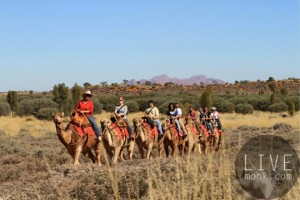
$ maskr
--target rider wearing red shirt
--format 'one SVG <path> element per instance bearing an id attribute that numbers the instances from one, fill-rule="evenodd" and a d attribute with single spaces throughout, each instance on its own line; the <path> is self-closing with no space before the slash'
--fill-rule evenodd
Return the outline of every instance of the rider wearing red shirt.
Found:
<path id="1" fill-rule="evenodd" d="M 79 101 L 76 107 L 76 111 L 80 113 L 85 115 L 88 119 L 92 126 L 93 130 L 94 130 L 98 140 L 101 140 L 101 133 L 93 116 L 92 116 L 94 109 L 94 105 L 92 101 L 91 100 L 92 95 L 90 90 L 88 90 L 81 96 L 83 96 L 83 100 Z"/>

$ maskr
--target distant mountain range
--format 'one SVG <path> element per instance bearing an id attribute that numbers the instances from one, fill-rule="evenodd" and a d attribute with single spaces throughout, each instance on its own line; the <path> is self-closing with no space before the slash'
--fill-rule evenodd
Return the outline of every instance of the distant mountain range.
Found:
<path id="1" fill-rule="evenodd" d="M 180 85 L 191 85 L 198 84 L 196 85 L 203 84 L 222 84 L 226 83 L 222 80 L 213 78 L 208 78 L 204 75 L 196 75 L 189 78 L 182 78 L 184 79 L 176 78 L 170 78 L 168 75 L 164 74 L 162 75 L 156 76 L 150 79 L 141 79 L 139 82 L 141 84 L 143 84 L 147 82 L 163 84 L 170 82 Z M 138 83 L 138 82 L 137 80 L 133 79 L 131 80 L 129 80 L 128 83 L 130 85 L 134 85 Z"/>

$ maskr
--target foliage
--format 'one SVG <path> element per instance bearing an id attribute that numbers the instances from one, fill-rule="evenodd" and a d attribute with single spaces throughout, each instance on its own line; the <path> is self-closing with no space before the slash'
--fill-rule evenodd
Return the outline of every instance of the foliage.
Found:
<path id="1" fill-rule="evenodd" d="M 83 85 L 85 88 L 86 89 L 92 86 L 93 85 L 88 82 L 85 82 Z"/>
<path id="2" fill-rule="evenodd" d="M 200 103 L 201 107 L 211 107 L 211 106 L 213 102 L 213 91 L 211 87 L 209 86 L 207 86 L 203 92 L 200 99 Z"/>
<path id="3" fill-rule="evenodd" d="M 9 104 L 5 102 L 0 102 L 0 116 L 4 116 L 9 115 L 11 111 L 10 108 Z"/>
<path id="4" fill-rule="evenodd" d="M 282 102 L 278 103 L 277 103 L 270 105 L 268 109 L 267 110 L 271 112 L 284 112 L 288 110 L 288 105 L 286 103 Z"/>
<path id="5" fill-rule="evenodd" d="M 80 99 L 82 89 L 76 82 L 75 84 L 71 89 L 73 103 L 74 107 L 76 106 Z"/>
<path id="6" fill-rule="evenodd" d="M 133 113 L 134 112 L 138 112 L 139 110 L 139 106 L 137 102 L 129 100 L 130 101 L 126 101 L 125 104 L 126 104 L 128 108 L 128 112 Z"/>
<path id="7" fill-rule="evenodd" d="M 9 103 L 11 111 L 12 111 L 12 115 L 13 115 L 18 112 L 19 106 L 18 99 L 18 95 L 16 91 L 8 91 L 7 98 L 7 102 Z"/>
<path id="8" fill-rule="evenodd" d="M 38 110 L 37 115 L 36 115 L 38 119 L 45 120 L 50 120 L 52 116 L 52 114 L 58 111 L 57 108 L 42 108 Z"/>
<path id="9" fill-rule="evenodd" d="M 252 105 L 247 103 L 243 103 L 245 104 L 240 104 L 236 105 L 235 110 L 236 113 L 247 114 L 252 114 L 254 111 L 254 109 Z"/>
<path id="10" fill-rule="evenodd" d="M 46 98 L 43 98 L 39 99 L 25 99 L 20 102 L 20 107 L 18 115 L 23 115 L 27 116 L 28 115 L 32 115 L 37 116 L 38 112 L 41 108 L 56 108 L 57 106 L 57 104 L 50 99 Z"/>
<path id="11" fill-rule="evenodd" d="M 295 114 L 295 102 L 293 101 L 288 101 L 288 111 L 290 116 L 294 116 Z"/>
<path id="12" fill-rule="evenodd" d="M 61 83 L 57 85 L 54 85 L 52 93 L 54 97 L 53 100 L 55 102 L 59 105 L 60 111 L 64 110 L 63 109 L 63 107 L 66 103 L 68 99 L 68 87 L 63 83 Z"/>
<path id="13" fill-rule="evenodd" d="M 225 113 L 231 113 L 235 111 L 235 106 L 232 102 L 228 101 L 222 101 L 218 100 L 220 101 L 215 101 L 213 105 L 218 109 L 218 111 Z"/>

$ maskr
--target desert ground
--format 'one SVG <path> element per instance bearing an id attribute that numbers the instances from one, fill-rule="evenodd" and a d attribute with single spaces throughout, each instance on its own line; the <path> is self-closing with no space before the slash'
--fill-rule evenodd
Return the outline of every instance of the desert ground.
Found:
<path id="1" fill-rule="evenodd" d="M 222 142 L 220 152 L 213 152 L 206 155 L 188 155 L 184 157 L 166 158 L 156 158 L 154 150 L 154 158 L 150 160 L 141 159 L 135 147 L 134 160 L 120 162 L 115 166 L 110 166 L 105 153 L 102 154 L 102 165 L 99 169 L 87 159 L 81 156 L 81 166 L 72 166 L 72 159 L 57 138 L 54 123 L 50 121 L 37 120 L 32 117 L 0 117 L 0 199 L 154 199 L 252 199 L 242 189 L 235 178 L 234 162 L 237 154 L 242 145 L 255 136 L 268 134 L 281 136 L 292 144 L 299 154 L 300 150 L 300 112 L 293 117 L 283 118 L 281 114 L 275 114 L 264 112 L 256 112 L 250 115 L 230 114 L 222 114 L 222 122 L 225 129 L 225 136 Z M 298 181 L 291 191 L 281 199 L 300 199 L 300 185 Z M 104 113 L 95 116 L 97 120 L 110 117 L 110 113 Z M 129 114 L 129 120 L 141 116 L 142 113 Z"/>

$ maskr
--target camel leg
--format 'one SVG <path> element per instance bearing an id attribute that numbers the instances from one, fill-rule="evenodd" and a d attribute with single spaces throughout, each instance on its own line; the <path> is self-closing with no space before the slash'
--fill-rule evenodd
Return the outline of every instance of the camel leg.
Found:
<path id="1" fill-rule="evenodd" d="M 178 146 L 178 145 L 173 144 L 171 147 L 172 149 L 172 157 L 175 157 Z"/>
<path id="2" fill-rule="evenodd" d="M 134 141 L 130 142 L 127 151 L 128 149 L 128 155 L 130 160 L 134 159 L 133 158 L 134 146 L 134 142 L 132 142 Z"/>
<path id="3" fill-rule="evenodd" d="M 79 157 L 81 153 L 82 149 L 82 148 L 81 144 L 80 146 L 76 147 L 74 159 L 74 165 L 80 165 L 79 161 Z"/>
<path id="4" fill-rule="evenodd" d="M 151 152 L 153 147 L 153 143 L 150 143 L 148 147 L 147 154 L 147 159 L 150 159 Z"/>
<path id="5" fill-rule="evenodd" d="M 91 151 L 92 150 L 88 150 L 90 151 L 82 152 L 82 154 L 92 160 L 93 164 L 94 163 L 96 162 L 96 158 L 95 157 Z"/>
<path id="6" fill-rule="evenodd" d="M 116 164 L 117 163 L 117 159 L 119 155 L 121 148 L 122 147 L 116 147 L 114 153 L 114 155 L 112 161 L 112 165 Z"/>
<path id="7" fill-rule="evenodd" d="M 124 148 L 121 148 L 120 153 L 119 153 L 121 161 L 124 161 L 125 160 L 124 155 Z"/>
<path id="8" fill-rule="evenodd" d="M 164 147 L 166 155 L 166 157 L 169 157 L 169 149 L 168 145 L 165 145 Z"/>
<path id="9" fill-rule="evenodd" d="M 95 148 L 94 151 L 95 149 L 96 158 L 96 162 L 97 166 L 101 166 L 101 160 L 100 162 L 101 158 L 101 154 L 100 143 L 98 143 Z"/>
<path id="10" fill-rule="evenodd" d="M 144 159 L 144 151 L 143 146 L 138 146 L 139 151 L 141 156 L 141 159 Z"/>

